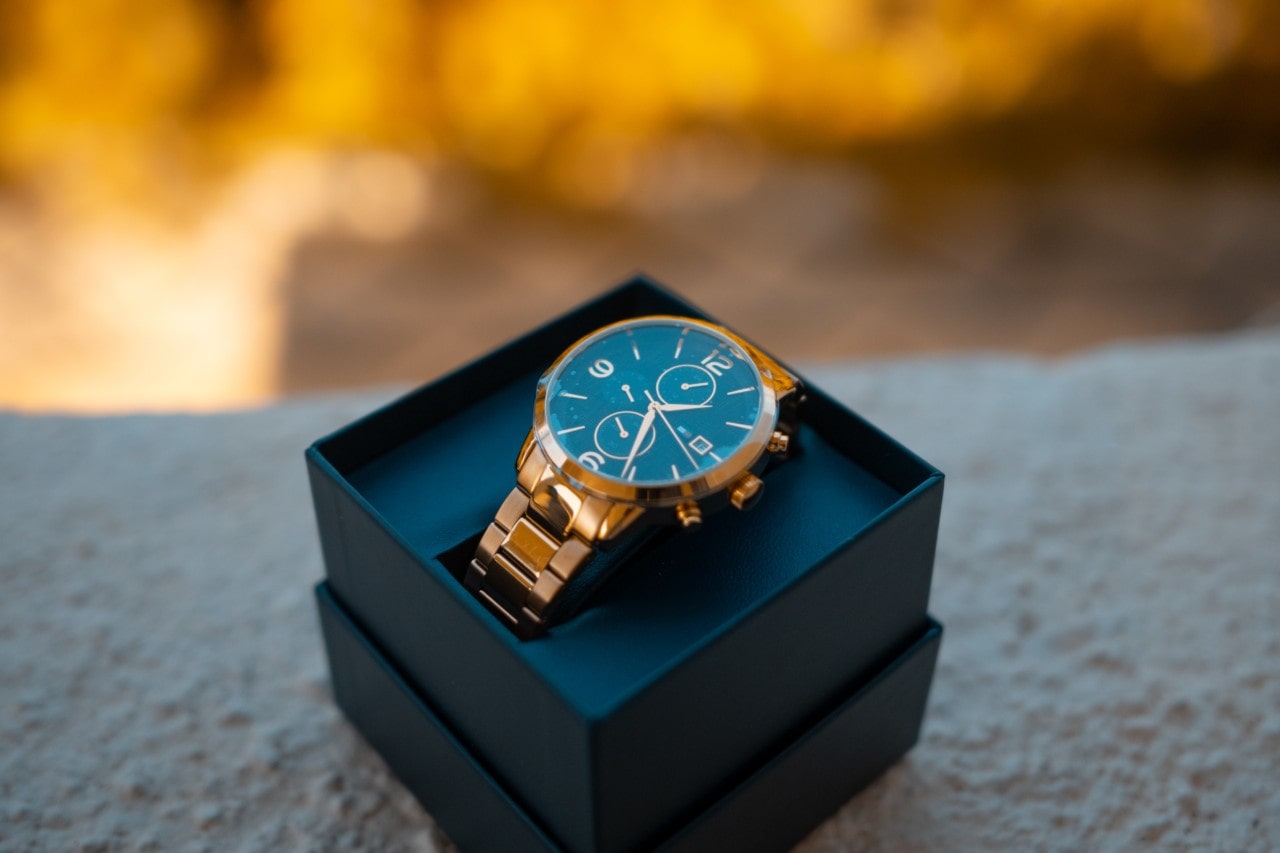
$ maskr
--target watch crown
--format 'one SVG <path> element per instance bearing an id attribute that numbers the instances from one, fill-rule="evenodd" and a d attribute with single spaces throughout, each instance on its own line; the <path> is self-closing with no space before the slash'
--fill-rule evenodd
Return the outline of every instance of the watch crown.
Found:
<path id="1" fill-rule="evenodd" d="M 764 484 L 759 477 L 751 473 L 746 473 L 730 488 L 729 497 L 731 503 L 736 509 L 744 511 L 751 508 L 762 496 Z"/>
<path id="2" fill-rule="evenodd" d="M 675 516 L 680 525 L 686 530 L 695 530 L 701 525 L 702 519 L 701 509 L 695 501 L 689 500 L 675 506 Z"/>
<path id="3" fill-rule="evenodd" d="M 782 454 L 786 452 L 789 446 L 790 436 L 779 430 L 774 430 L 769 440 L 767 447 L 767 452 L 778 454 Z"/>

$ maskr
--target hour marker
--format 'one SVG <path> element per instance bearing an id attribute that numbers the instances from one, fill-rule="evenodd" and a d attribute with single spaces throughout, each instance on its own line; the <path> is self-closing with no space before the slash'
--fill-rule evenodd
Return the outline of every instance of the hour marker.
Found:
<path id="1" fill-rule="evenodd" d="M 636 469 L 633 465 L 630 469 L 626 477 L 627 481 L 633 481 L 636 473 Z"/>
<path id="2" fill-rule="evenodd" d="M 708 453 L 717 463 L 722 461 L 721 457 L 718 456 L 713 450 Z"/>
<path id="3" fill-rule="evenodd" d="M 636 360 L 640 360 L 641 357 L 638 348 L 636 341 L 633 339 L 631 343 L 631 347 Z"/>
<path id="4" fill-rule="evenodd" d="M 701 360 L 701 364 L 705 366 L 708 372 L 715 376 L 722 376 L 724 372 L 733 368 L 733 364 L 731 360 L 721 354 L 718 347 Z"/>
<path id="5" fill-rule="evenodd" d="M 556 432 L 556 435 L 563 435 L 575 432 L 586 428 L 585 425 L 576 426 L 563 429 Z"/>
<path id="6" fill-rule="evenodd" d="M 671 466 L 672 477 L 678 479 L 680 476 L 676 465 L 673 463 Z"/>
<path id="7" fill-rule="evenodd" d="M 756 390 L 756 388 L 751 386 L 741 388 L 733 391 L 727 392 L 726 396 L 745 393 L 751 392 Z"/>
<path id="8" fill-rule="evenodd" d="M 677 342 L 677 345 L 673 357 L 678 358 L 681 352 L 685 335 L 688 331 L 687 327 L 686 329 L 682 330 Z"/>
<path id="9" fill-rule="evenodd" d="M 562 391 L 559 396 L 567 398 L 580 400 L 584 400 L 588 399 L 586 396 L 578 394 Z M 730 392 L 733 393 L 738 393 L 736 392 Z"/>
<path id="10" fill-rule="evenodd" d="M 749 425 L 731 421 L 725 421 L 725 424 L 728 426 L 734 427 L 750 431 L 753 428 Z"/>

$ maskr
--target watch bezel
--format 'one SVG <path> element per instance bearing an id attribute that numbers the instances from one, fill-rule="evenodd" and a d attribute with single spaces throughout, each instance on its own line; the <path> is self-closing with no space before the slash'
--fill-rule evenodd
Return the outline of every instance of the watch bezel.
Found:
<path id="1" fill-rule="evenodd" d="M 697 500 L 728 488 L 766 453 L 770 439 L 778 423 L 778 388 L 772 367 L 757 357 L 758 351 L 749 342 L 725 327 L 699 319 L 677 315 L 657 314 L 617 321 L 598 328 L 574 342 L 547 369 L 538 381 L 534 407 L 534 439 L 553 469 L 586 492 L 621 503 L 649 506 L 673 506 L 687 500 Z M 678 481 L 658 484 L 637 484 L 601 474 L 581 464 L 567 452 L 557 439 L 548 421 L 546 408 L 548 387 L 562 365 L 596 339 L 609 335 L 623 327 L 671 322 L 687 324 L 726 339 L 741 350 L 745 358 L 750 360 L 760 379 L 761 393 L 759 412 L 750 432 L 737 450 L 715 466 Z"/>

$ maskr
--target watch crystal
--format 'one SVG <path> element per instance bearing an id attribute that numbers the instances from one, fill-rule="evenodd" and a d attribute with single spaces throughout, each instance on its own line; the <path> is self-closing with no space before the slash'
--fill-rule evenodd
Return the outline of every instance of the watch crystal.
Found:
<path id="1" fill-rule="evenodd" d="M 546 384 L 545 408 L 548 430 L 570 458 L 601 476 L 641 486 L 669 485 L 704 473 L 724 462 L 747 442 L 761 416 L 763 385 L 758 368 L 737 343 L 710 327 L 676 318 L 646 318 L 610 327 L 582 341 L 560 363 Z"/>

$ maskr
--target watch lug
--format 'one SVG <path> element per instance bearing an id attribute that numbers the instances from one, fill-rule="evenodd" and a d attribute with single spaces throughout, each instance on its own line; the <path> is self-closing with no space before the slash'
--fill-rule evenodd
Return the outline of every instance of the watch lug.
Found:
<path id="1" fill-rule="evenodd" d="M 752 354 L 757 358 L 766 381 L 772 385 L 776 396 L 778 407 L 778 418 L 775 432 L 771 437 L 768 451 L 781 460 L 787 458 L 790 452 L 790 438 L 797 434 L 799 421 L 799 407 L 804 401 L 804 386 L 800 379 L 770 357 L 753 347 Z"/>
<path id="2" fill-rule="evenodd" d="M 523 467 L 529 459 L 530 455 L 536 447 L 535 435 L 534 430 L 531 429 L 526 436 L 522 444 L 516 459 L 515 466 L 519 471 Z"/>
<path id="3" fill-rule="evenodd" d="M 774 389 L 779 398 L 793 392 L 800 384 L 800 379 L 785 368 L 773 358 L 751 343 L 735 335 L 739 343 L 750 355 L 760 369 L 766 380 Z"/>
<path id="4" fill-rule="evenodd" d="M 529 495 L 529 508 L 549 530 L 560 536 L 575 535 L 587 543 L 607 548 L 609 544 L 646 514 L 646 508 L 637 505 L 621 503 L 586 493 L 560 476 L 547 460 L 531 432 L 522 446 L 517 458 L 517 480 L 521 489 Z"/>
<path id="5" fill-rule="evenodd" d="M 648 513 L 647 509 L 638 505 L 621 503 L 589 495 L 583 503 L 581 510 L 573 522 L 573 529 L 578 535 L 607 549 L 619 537 Z"/>
<path id="6" fill-rule="evenodd" d="M 531 430 L 521 448 L 516 460 L 517 478 L 518 485 L 531 495 L 542 478 L 549 466 L 544 454 L 534 439 L 534 434 Z"/>

